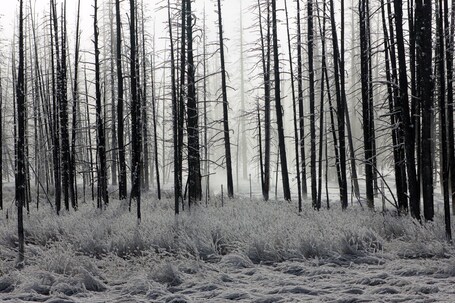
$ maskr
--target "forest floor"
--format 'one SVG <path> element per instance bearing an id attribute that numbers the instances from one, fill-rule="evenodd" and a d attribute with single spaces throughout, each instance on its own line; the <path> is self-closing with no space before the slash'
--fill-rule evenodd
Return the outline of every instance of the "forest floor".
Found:
<path id="1" fill-rule="evenodd" d="M 224 208 L 216 198 L 208 207 L 201 205 L 184 212 L 177 218 L 173 215 L 172 199 L 156 200 L 152 195 L 144 198 L 142 221 L 138 224 L 134 211 L 130 212 L 124 203 L 114 200 L 103 210 L 96 209 L 92 201 L 81 205 L 78 211 L 63 212 L 59 217 L 43 201 L 40 209 L 32 208 L 25 221 L 26 247 L 26 262 L 22 269 L 16 269 L 17 239 L 14 207 L 8 206 L 8 220 L 3 210 L 0 220 L 0 302 L 227 302 L 231 301 L 248 302 L 455 302 L 455 249 L 445 241 L 443 218 L 439 213 L 434 222 L 421 224 L 409 217 L 398 217 L 393 212 L 385 213 L 363 210 L 357 206 L 342 212 L 336 204 L 329 210 L 314 211 L 308 205 L 300 215 L 295 206 L 284 202 L 266 202 L 244 198 L 225 200 Z"/>

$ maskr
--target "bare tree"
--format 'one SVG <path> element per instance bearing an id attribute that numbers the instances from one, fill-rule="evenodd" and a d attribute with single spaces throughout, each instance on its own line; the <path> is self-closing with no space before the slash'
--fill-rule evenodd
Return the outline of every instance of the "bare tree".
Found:
<path id="1" fill-rule="evenodd" d="M 291 197 L 289 182 L 285 141 L 283 119 L 283 109 L 281 103 L 280 76 L 279 66 L 278 37 L 277 25 L 276 6 L 276 0 L 272 0 L 272 37 L 273 43 L 274 65 L 275 94 L 275 107 L 276 111 L 277 123 L 279 145 L 279 149 L 281 168 L 282 182 L 284 195 L 284 199 L 290 201 Z"/>
<path id="2" fill-rule="evenodd" d="M 196 97 L 195 76 L 195 67 L 193 53 L 193 17 L 192 13 L 191 0 L 185 0 L 186 2 L 185 10 L 186 22 L 187 54 L 187 118 L 188 148 L 188 189 L 189 205 L 191 206 L 192 203 L 200 201 L 202 196 L 201 176 L 200 165 L 199 132 L 198 120 L 199 116 Z"/>
<path id="3" fill-rule="evenodd" d="M 19 267 L 23 267 L 24 257 L 24 250 L 25 244 L 24 237 L 23 214 L 23 210 L 26 200 L 26 164 L 27 160 L 25 156 L 25 152 L 26 144 L 25 140 L 26 118 L 25 89 L 24 44 L 24 25 L 23 0 L 20 0 L 19 19 L 19 49 L 18 47 L 19 59 L 17 73 L 16 93 L 17 137 L 15 138 L 17 151 L 16 160 L 16 197 L 17 210 L 18 214 L 17 220 L 18 226 L 18 255 L 17 264 Z"/>
<path id="4" fill-rule="evenodd" d="M 410 208 L 412 216 L 416 218 L 420 218 L 420 202 L 416 171 L 414 149 L 414 131 L 410 116 L 409 103 L 407 71 L 406 55 L 403 30 L 403 23 L 402 0 L 394 0 L 394 9 L 397 53 L 399 76 L 399 94 L 397 99 L 396 107 L 401 109 L 400 115 L 404 125 L 404 138 L 406 161 L 406 166 L 409 188 L 409 192 Z"/>
<path id="5" fill-rule="evenodd" d="M 222 87 L 223 121 L 224 139 L 226 167 L 228 194 L 228 198 L 233 198 L 234 194 L 233 182 L 232 171 L 231 150 L 230 141 L 230 136 L 229 121 L 228 116 L 229 110 L 227 94 L 226 72 L 225 63 L 224 47 L 223 32 L 222 15 L 221 8 L 221 0 L 217 0 L 218 10 L 218 27 L 219 35 L 220 57 L 221 73 Z"/>
<path id="6" fill-rule="evenodd" d="M 98 164 L 97 166 L 98 188 L 97 204 L 100 209 L 103 203 L 108 205 L 107 176 L 106 149 L 105 131 L 104 126 L 102 97 L 101 94 L 100 65 L 100 61 L 99 56 L 100 54 L 98 41 L 99 39 L 98 16 L 98 1 L 95 0 L 94 5 L 94 40 L 95 62 L 95 89 L 96 111 L 96 133 Z"/>
<path id="7" fill-rule="evenodd" d="M 131 166 L 132 182 L 130 201 L 134 200 L 137 204 L 137 219 L 141 221 L 141 190 L 140 186 L 141 178 L 141 160 L 142 138 L 141 115 L 141 105 L 138 92 L 139 78 L 139 63 L 137 54 L 136 31 L 136 4 L 135 0 L 130 0 L 130 61 L 131 83 L 131 119 L 132 139 L 132 162 Z"/>
<path id="8" fill-rule="evenodd" d="M 120 0 L 116 0 L 115 4 L 116 6 L 116 54 L 117 76 L 117 91 L 118 95 L 117 100 L 117 133 L 118 143 L 119 165 L 119 199 L 126 199 L 127 195 L 127 188 L 126 165 L 125 155 L 124 136 L 124 120 L 123 111 L 124 107 L 123 103 L 124 93 L 124 88 L 122 66 L 122 49 L 121 36 L 122 38 L 121 29 L 120 2 Z"/>

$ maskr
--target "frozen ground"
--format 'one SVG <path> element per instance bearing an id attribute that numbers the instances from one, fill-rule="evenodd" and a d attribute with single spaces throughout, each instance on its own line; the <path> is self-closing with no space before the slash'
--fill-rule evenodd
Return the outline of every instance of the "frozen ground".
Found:
<path id="1" fill-rule="evenodd" d="M 227 302 L 231 301 L 250 302 L 455 302 L 455 250 L 445 242 L 442 218 L 438 217 L 434 223 L 422 225 L 407 217 L 399 218 L 391 214 L 374 213 L 353 208 L 345 212 L 336 209 L 317 212 L 307 209 L 299 216 L 294 207 L 285 203 L 267 203 L 240 199 L 228 202 L 225 207 L 210 206 L 198 208 L 175 219 L 171 207 L 172 201 L 157 202 L 150 197 L 144 205 L 144 218 L 139 226 L 125 206 L 114 200 L 105 211 L 97 211 L 92 204 L 82 205 L 79 211 L 67 213 L 57 218 L 47 207 L 32 211 L 26 222 L 26 264 L 23 270 L 15 270 L 16 243 L 14 214 L 11 207 L 8 221 L 3 214 L 0 223 L 0 302 Z"/>

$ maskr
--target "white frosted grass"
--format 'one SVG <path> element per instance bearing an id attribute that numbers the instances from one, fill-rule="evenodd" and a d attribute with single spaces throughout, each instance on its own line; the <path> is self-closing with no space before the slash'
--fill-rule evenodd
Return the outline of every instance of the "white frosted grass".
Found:
<path id="1" fill-rule="evenodd" d="M 169 205 L 172 201 L 144 201 L 142 222 L 138 225 L 134 211 L 128 212 L 127 208 L 114 199 L 105 210 L 96 209 L 90 204 L 82 205 L 77 212 L 71 211 L 58 216 L 50 212 L 49 207 L 42 207 L 37 213 L 34 209 L 25 221 L 26 242 L 42 248 L 57 242 L 64 248 L 69 246 L 78 253 L 99 258 L 111 253 L 125 258 L 150 250 L 160 253 L 164 252 L 204 260 L 218 260 L 221 256 L 231 252 L 244 254 L 255 263 L 264 262 L 276 262 L 293 259 L 320 258 L 345 258 L 378 253 L 392 254 L 408 258 L 443 256 L 450 251 L 445 239 L 443 220 L 442 216 L 436 216 L 435 222 L 421 224 L 408 216 L 400 217 L 351 208 L 344 212 L 339 209 L 315 211 L 308 207 L 299 215 L 293 206 L 283 202 L 269 202 L 241 200 L 227 200 L 225 207 L 212 207 L 196 206 L 189 212 L 184 212 L 176 219 Z M 11 252 L 16 246 L 15 217 L 10 215 L 10 220 L 1 219 L 0 243 Z M 65 264 L 65 259 L 59 263 Z"/>
<path id="2" fill-rule="evenodd" d="M 144 198 L 142 220 L 139 225 L 135 217 L 135 204 L 130 214 L 127 206 L 114 199 L 105 210 L 98 210 L 91 204 L 80 205 L 79 211 L 64 212 L 58 217 L 45 205 L 38 211 L 34 210 L 25 218 L 26 248 L 26 266 L 21 272 L 14 269 L 17 243 L 15 213 L 10 213 L 10 219 L 0 218 L 0 301 L 11 302 L 35 301 L 61 302 L 223 302 L 230 300 L 249 302 L 276 302 L 292 300 L 323 298 L 327 301 L 349 301 L 360 296 L 362 300 L 371 301 L 387 296 L 416 301 L 451 294 L 450 287 L 455 281 L 454 249 L 445 241 L 443 218 L 438 214 L 434 222 L 421 224 L 408 216 L 398 217 L 388 213 L 376 213 L 352 207 L 343 212 L 336 206 L 329 210 L 316 211 L 308 207 L 299 215 L 294 205 L 284 202 L 268 202 L 237 199 L 225 201 L 225 206 L 196 206 L 175 218 L 171 207 L 173 200 L 158 201 Z"/>

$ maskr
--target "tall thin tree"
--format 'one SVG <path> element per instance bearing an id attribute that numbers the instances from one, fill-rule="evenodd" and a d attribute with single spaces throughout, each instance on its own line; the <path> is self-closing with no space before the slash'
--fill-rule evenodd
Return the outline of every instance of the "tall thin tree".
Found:
<path id="1" fill-rule="evenodd" d="M 189 206 L 196 202 L 200 201 L 202 196 L 200 161 L 199 132 L 199 127 L 198 122 L 199 116 L 196 97 L 195 68 L 193 49 L 193 23 L 192 0 L 185 0 L 186 2 L 185 10 L 186 22 L 187 54 L 187 122 L 188 144 L 188 188 Z"/>
<path id="2" fill-rule="evenodd" d="M 409 196 L 411 215 L 415 218 L 420 218 L 420 207 L 419 188 L 417 180 L 415 155 L 414 152 L 414 133 L 413 126 L 411 121 L 409 105 L 408 82 L 405 42 L 403 30 L 403 21 L 402 0 L 393 0 L 394 8 L 397 53 L 399 76 L 399 97 L 398 95 L 396 106 L 401 109 L 400 114 L 404 127 L 404 138 L 406 162 L 406 169 L 408 178 L 409 190 Z"/>
<path id="3" fill-rule="evenodd" d="M 221 7 L 221 0 L 217 0 L 218 14 L 218 23 L 220 54 L 220 59 L 222 87 L 223 121 L 224 141 L 227 179 L 228 195 L 229 198 L 233 198 L 234 194 L 233 182 L 232 171 L 231 148 L 230 143 L 229 114 L 229 107 L 227 95 L 227 86 L 225 62 L 224 46 L 223 31 L 222 14 Z"/>
<path id="4" fill-rule="evenodd" d="M 266 202 L 269 198 L 270 184 L 270 162 L 271 140 L 271 115 L 270 111 L 271 103 L 271 83 L 270 79 L 271 67 L 271 56 L 270 13 L 270 1 L 266 0 L 266 10 L 267 14 L 266 21 L 266 25 L 267 31 L 265 35 L 262 20 L 262 12 L 260 0 L 258 0 L 259 22 L 259 30 L 260 30 L 262 69 L 264 85 L 264 153 L 263 166 L 261 180 L 263 197 Z M 262 143 L 260 139 L 259 143 L 261 147 Z"/>
<path id="5" fill-rule="evenodd" d="M 294 72 L 292 58 L 291 40 L 290 33 L 289 18 L 288 14 L 287 1 L 284 1 L 285 6 L 286 22 L 288 49 L 289 60 L 291 79 L 292 106 L 293 110 L 294 134 L 295 143 L 294 144 L 295 147 L 296 175 L 298 191 L 298 209 L 300 213 L 302 210 L 302 197 L 300 169 L 299 154 L 299 146 L 300 148 L 299 140 L 297 114 L 297 107 L 296 103 L 297 103 L 295 91 L 294 76 Z"/>
<path id="6" fill-rule="evenodd" d="M 338 140 L 338 156 L 336 160 L 338 163 L 338 174 L 340 190 L 340 196 L 341 204 L 343 209 L 347 208 L 348 204 L 347 187 L 346 164 L 346 155 L 345 132 L 345 100 L 343 97 L 343 87 L 344 83 L 340 74 L 345 72 L 343 66 L 339 66 L 342 61 L 340 59 L 340 51 L 338 45 L 338 41 L 337 28 L 335 18 L 335 8 L 333 0 L 330 0 L 330 19 L 332 31 L 333 59 L 335 79 L 335 85 L 337 109 L 337 113 L 338 131 L 339 135 Z"/>
<path id="7" fill-rule="evenodd" d="M 302 41 L 300 9 L 300 1 L 296 1 L 297 7 L 297 14 L 296 18 L 297 26 L 297 64 L 298 96 L 299 120 L 299 136 L 300 146 L 301 172 L 302 194 L 303 198 L 306 198 L 307 194 L 306 167 L 305 146 L 304 113 L 304 105 L 303 75 L 303 68 Z"/>
<path id="8" fill-rule="evenodd" d="M 174 210 L 176 215 L 178 215 L 181 201 L 181 181 L 180 177 L 181 171 L 181 165 L 179 152 L 180 148 L 179 143 L 179 134 L 178 130 L 179 122 L 179 105 L 177 97 L 177 91 L 175 65 L 174 40 L 173 39 L 172 24 L 171 11 L 170 0 L 168 0 L 168 23 L 170 47 L 171 81 L 171 85 L 173 126 L 173 141 L 174 153 L 173 151 L 174 159 Z"/>
<path id="9" fill-rule="evenodd" d="M 123 106 L 124 100 L 124 87 L 122 67 L 122 45 L 121 41 L 122 37 L 121 26 L 120 0 L 116 0 L 115 4 L 116 8 L 116 57 L 117 79 L 117 135 L 118 143 L 119 165 L 119 199 L 121 200 L 126 199 L 127 195 L 127 184 L 125 151 L 124 138 L 124 117 L 123 113 L 124 105 Z"/>
<path id="10" fill-rule="evenodd" d="M 72 110 L 72 127 L 71 146 L 70 169 L 70 173 L 71 187 L 74 189 L 70 191 L 72 206 L 75 210 L 77 207 L 77 191 L 76 168 L 76 145 L 78 121 L 78 111 L 79 94 L 78 90 L 79 88 L 78 75 L 79 71 L 79 67 L 80 33 L 80 0 L 78 0 L 77 18 L 76 25 L 75 53 L 74 72 L 73 90 L 72 95 L 73 99 Z"/>
<path id="11" fill-rule="evenodd" d="M 437 75 L 439 107 L 440 119 L 439 118 L 440 126 L 441 162 L 444 208 L 445 226 L 446 236 L 448 241 L 452 240 L 450 209 L 450 200 L 449 177 L 450 169 L 449 167 L 447 141 L 447 115 L 446 113 L 448 109 L 446 102 L 446 84 L 444 52 L 444 33 L 443 16 L 444 14 L 443 1 L 439 0 L 437 10 L 437 55 L 436 53 L 437 61 L 438 73 Z M 425 219 L 427 216 L 425 213 Z"/>
<path id="12" fill-rule="evenodd" d="M 370 114 L 370 89 L 368 76 L 370 71 L 371 66 L 369 66 L 368 49 L 369 32 L 367 19 L 369 18 L 367 7 L 368 0 L 361 0 L 359 3 L 360 31 L 360 47 L 361 69 L 362 114 L 363 120 L 363 135 L 364 141 L 365 169 L 366 198 L 368 207 L 374 209 L 373 173 L 373 156 L 372 135 L 370 127 L 370 119 L 374 119 Z"/>
<path id="13" fill-rule="evenodd" d="M 322 206 L 318 204 L 317 195 L 317 186 L 316 163 L 316 137 L 315 114 L 315 89 L 314 76 L 313 39 L 314 35 L 313 18 L 313 0 L 308 0 L 307 5 L 307 41 L 308 63 L 309 103 L 310 107 L 310 168 L 311 184 L 312 204 L 314 208 L 318 209 Z"/>
<path id="14" fill-rule="evenodd" d="M 95 89 L 96 111 L 96 133 L 98 166 L 97 164 L 98 190 L 97 204 L 100 209 L 103 203 L 108 205 L 107 176 L 106 145 L 103 112 L 103 108 L 101 90 L 100 67 L 99 35 L 98 20 L 98 0 L 95 0 L 94 5 L 94 18 L 93 22 L 94 30 L 94 39 L 95 65 Z"/>
<path id="15" fill-rule="evenodd" d="M 19 59 L 17 71 L 16 95 L 17 125 L 17 138 L 14 139 L 17 142 L 16 169 L 17 176 L 15 185 L 17 194 L 16 199 L 18 217 L 17 215 L 18 231 L 18 257 L 17 262 L 18 266 L 23 266 L 24 258 L 24 250 L 25 244 L 24 237 L 23 214 L 23 210 L 26 200 L 26 173 L 25 140 L 26 118 L 25 114 L 26 110 L 25 97 L 25 68 L 24 63 L 25 59 L 24 40 L 24 24 L 23 1 L 20 0 L 19 17 L 19 46 L 18 51 L 19 55 Z"/>
<path id="16" fill-rule="evenodd" d="M 132 202 L 134 199 L 137 204 L 137 219 L 141 221 L 141 190 L 140 186 L 141 178 L 141 151 L 142 147 L 141 108 L 138 89 L 139 81 L 139 62 L 137 54 L 136 31 L 136 0 L 130 0 L 130 62 L 131 84 L 131 121 L 132 139 L 132 162 L 131 166 L 132 182 L 131 194 L 130 198 Z"/>
<path id="17" fill-rule="evenodd" d="M 272 30 L 273 50 L 274 60 L 275 100 L 275 106 L 277 121 L 277 125 L 281 170 L 282 182 L 284 197 L 285 200 L 290 201 L 291 199 L 291 195 L 289 183 L 289 177 L 288 172 L 286 151 L 284 131 L 283 118 L 283 108 L 281 104 L 280 73 L 279 49 L 278 46 L 278 38 L 276 6 L 276 0 L 272 0 Z"/>

